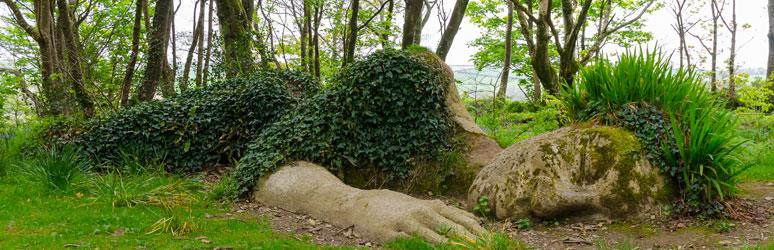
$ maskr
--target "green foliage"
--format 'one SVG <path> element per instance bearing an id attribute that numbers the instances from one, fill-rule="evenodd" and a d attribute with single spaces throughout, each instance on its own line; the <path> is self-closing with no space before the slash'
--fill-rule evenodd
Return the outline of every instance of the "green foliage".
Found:
<path id="1" fill-rule="evenodd" d="M 528 229 L 531 227 L 531 223 L 529 219 L 530 218 L 523 218 L 515 221 L 515 226 L 517 229 L 524 230 Z"/>
<path id="2" fill-rule="evenodd" d="M 97 159 L 111 161 L 122 167 L 132 167 L 120 162 L 127 162 L 126 156 L 158 160 L 156 165 L 163 162 L 169 171 L 198 171 L 203 167 L 225 162 L 231 162 L 241 157 L 247 142 L 294 104 L 301 96 L 314 94 L 319 88 L 317 82 L 308 75 L 290 72 L 262 71 L 250 77 L 231 79 L 200 89 L 185 92 L 178 96 L 160 101 L 146 102 L 90 121 L 80 130 L 57 133 L 47 133 L 57 141 L 68 141 L 84 147 L 85 150 Z M 70 124 L 62 125 L 48 130 L 55 131 L 60 127 L 68 129 L 79 128 Z"/>
<path id="3" fill-rule="evenodd" d="M 451 134 L 451 120 L 444 104 L 445 87 L 440 72 L 436 72 L 418 58 L 406 52 L 393 50 L 375 52 L 365 59 L 354 63 L 344 69 L 332 85 L 315 96 L 305 99 L 270 126 L 263 130 L 249 146 L 249 150 L 239 163 L 234 175 L 241 195 L 250 192 L 257 178 L 292 160 L 309 160 L 339 172 L 348 169 L 375 168 L 396 178 L 404 177 L 418 161 L 435 159 L 447 145 Z"/>
<path id="4" fill-rule="evenodd" d="M 740 142 L 736 133 L 735 116 L 725 108 L 722 101 L 707 91 L 694 72 L 682 69 L 673 70 L 656 52 L 641 52 L 637 53 L 627 52 L 619 58 L 616 65 L 602 59 L 580 72 L 576 86 L 563 90 L 563 100 L 571 118 L 576 121 L 594 120 L 633 129 L 643 144 L 656 143 L 662 152 L 651 146 L 646 147 L 648 158 L 654 161 L 672 181 L 682 196 L 684 203 L 678 203 L 677 211 L 700 212 L 716 212 L 723 207 L 717 201 L 734 193 L 738 174 L 746 168 L 742 161 L 738 158 Z"/>
<path id="5" fill-rule="evenodd" d="M 758 79 L 751 82 L 749 80 L 749 76 L 745 74 L 745 77 L 740 77 L 739 82 L 740 87 L 737 92 L 738 101 L 743 105 L 736 110 L 746 112 L 761 112 L 765 113 L 772 111 L 772 107 L 774 107 L 774 103 L 770 103 L 773 98 L 774 100 L 774 81 L 762 79 Z"/>
<path id="6" fill-rule="evenodd" d="M 736 226 L 736 224 L 726 220 L 720 220 L 716 222 L 715 221 L 714 226 L 715 230 L 719 233 L 727 233 L 732 231 Z"/>
<path id="7" fill-rule="evenodd" d="M 478 201 L 475 205 L 473 209 L 474 212 L 480 215 L 485 217 L 490 215 L 491 214 L 491 210 L 489 204 L 489 197 L 484 195 L 480 197 Z"/>
<path id="8" fill-rule="evenodd" d="M 27 161 L 21 163 L 19 167 L 19 173 L 24 180 L 35 184 L 48 190 L 59 192 L 67 192 L 82 188 L 86 184 L 88 171 L 92 168 L 91 164 L 76 147 L 65 146 L 60 148 L 54 147 L 47 149 L 43 149 L 32 158 Z"/>
<path id="9" fill-rule="evenodd" d="M 523 140 L 558 128 L 562 117 L 560 102 L 556 99 L 548 95 L 545 95 L 545 104 L 543 105 L 520 101 L 512 101 L 501 98 L 494 99 L 489 98 L 474 100 L 467 98 L 463 100 L 469 113 L 472 115 L 478 125 L 502 147 L 505 148 L 513 144 Z"/>
<path id="10" fill-rule="evenodd" d="M 234 178 L 223 178 L 214 186 L 212 188 L 208 194 L 208 199 L 215 201 L 233 201 L 237 199 L 239 195 L 236 188 L 236 184 Z"/>
<path id="11" fill-rule="evenodd" d="M 769 181 L 774 180 L 774 115 L 768 115 L 757 113 L 738 113 L 740 120 L 737 130 L 740 132 L 741 137 L 750 142 L 745 148 L 744 159 L 754 165 L 743 173 L 742 178 L 750 180 L 765 180 Z"/>

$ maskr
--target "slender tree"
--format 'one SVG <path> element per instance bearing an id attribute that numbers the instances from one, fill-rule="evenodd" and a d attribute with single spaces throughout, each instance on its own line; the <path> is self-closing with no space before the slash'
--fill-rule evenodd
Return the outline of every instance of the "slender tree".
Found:
<path id="1" fill-rule="evenodd" d="M 137 59 L 139 51 L 139 41 L 141 29 L 142 16 L 145 0 L 137 0 L 136 3 L 134 16 L 134 20 L 132 32 L 132 42 L 129 61 L 126 66 L 124 77 L 121 85 L 120 100 L 120 105 L 124 106 L 128 105 L 132 82 L 134 75 Z"/>
<path id="2" fill-rule="evenodd" d="M 202 85 L 206 85 L 209 80 L 209 76 L 211 56 L 212 47 L 213 27 L 213 18 L 214 6 L 215 2 L 211 1 L 209 6 L 208 15 L 208 27 L 207 42 L 203 73 L 202 80 Z"/>
<path id="3" fill-rule="evenodd" d="M 343 62 L 343 66 L 354 61 L 354 57 L 357 40 L 358 25 L 358 18 L 360 7 L 360 0 L 352 0 L 350 11 L 350 17 L 347 28 L 348 32 L 347 37 L 345 41 L 345 54 Z"/>
<path id="4" fill-rule="evenodd" d="M 170 14 L 172 11 L 172 0 L 157 0 L 153 22 L 148 39 L 148 51 L 146 58 L 145 78 L 144 78 L 137 95 L 139 101 L 147 101 L 153 99 L 156 93 L 156 90 L 162 80 L 162 75 L 164 70 L 164 66 L 169 38 L 172 19 Z"/>
<path id="5" fill-rule="evenodd" d="M 728 67 L 727 69 L 729 74 L 727 96 L 731 101 L 731 105 L 735 105 L 736 101 L 736 67 L 735 63 L 736 55 L 736 42 L 737 30 L 736 7 L 736 0 L 732 0 L 731 3 L 732 9 L 730 22 L 727 22 L 725 18 L 721 14 L 720 18 L 724 25 L 730 33 L 731 37 L 730 52 L 729 57 L 727 62 Z"/>
<path id="6" fill-rule="evenodd" d="M 69 4 L 67 0 L 57 0 L 57 5 L 59 12 L 58 19 L 58 25 L 62 35 L 66 52 L 65 58 L 67 58 L 69 71 L 69 78 L 77 100 L 81 107 L 83 112 L 86 117 L 92 117 L 95 111 L 93 101 L 85 87 L 85 77 L 80 53 L 77 30 L 74 26 L 74 19 L 69 8 Z"/>
<path id="7" fill-rule="evenodd" d="M 191 67 L 193 59 L 193 55 L 198 47 L 199 41 L 199 37 L 203 34 L 204 28 L 204 13 L 205 4 L 206 0 L 198 0 L 198 19 L 196 19 L 192 35 L 191 43 L 187 54 L 179 86 L 181 91 L 184 91 L 188 89 L 188 84 Z M 194 13 L 197 13 L 197 7 L 194 8 Z M 197 64 L 198 64 L 202 61 L 198 61 Z"/>
<path id="8" fill-rule="evenodd" d="M 496 94 L 499 98 L 500 97 L 506 96 L 507 92 L 508 82 L 510 70 L 512 50 L 512 42 L 513 34 L 512 36 L 513 22 L 514 17 L 513 14 L 513 3 L 507 0 L 507 18 L 506 22 L 505 45 L 505 52 L 499 88 Z"/>
<path id="9" fill-rule="evenodd" d="M 454 7 L 448 24 L 444 30 L 436 50 L 436 54 L 442 59 L 445 60 L 450 49 L 453 43 L 455 37 L 459 29 L 464 17 L 467 7 L 469 0 L 457 0 Z M 511 28 L 512 26 L 512 8 L 510 14 Z"/>

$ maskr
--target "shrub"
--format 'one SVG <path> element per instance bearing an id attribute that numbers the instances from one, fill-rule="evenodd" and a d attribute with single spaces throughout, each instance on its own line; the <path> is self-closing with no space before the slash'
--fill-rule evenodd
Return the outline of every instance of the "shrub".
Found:
<path id="1" fill-rule="evenodd" d="M 307 160 L 320 164 L 340 173 L 349 169 L 375 168 L 398 178 L 405 176 L 417 161 L 436 159 L 448 144 L 452 129 L 450 117 L 444 101 L 445 89 L 441 73 L 424 63 L 425 58 L 419 58 L 405 51 L 385 50 L 373 54 L 345 68 L 329 88 L 314 96 L 304 100 L 294 109 L 263 131 L 249 146 L 249 150 L 239 163 L 234 175 L 239 193 L 243 195 L 250 191 L 258 178 L 291 160 Z"/>
<path id="2" fill-rule="evenodd" d="M 76 147 L 66 146 L 60 148 L 54 147 L 42 150 L 30 159 L 22 163 L 18 168 L 23 179 L 32 183 L 37 184 L 46 189 L 61 192 L 66 192 L 82 188 L 85 183 L 88 172 L 91 168 L 91 164 Z"/>
<path id="3" fill-rule="evenodd" d="M 744 170 L 743 164 L 738 158 L 740 142 L 737 138 L 734 115 L 724 108 L 724 102 L 706 90 L 701 81 L 692 71 L 681 69 L 674 70 L 655 52 L 641 52 L 639 53 L 624 53 L 615 65 L 603 59 L 582 70 L 575 85 L 563 91 L 563 101 L 572 119 L 579 121 L 593 121 L 622 126 L 631 129 L 643 143 L 651 146 L 645 148 L 649 159 L 661 168 L 680 192 L 687 209 L 692 212 L 705 211 L 716 211 L 721 206 L 718 201 L 733 193 L 737 175 Z"/>
<path id="4" fill-rule="evenodd" d="M 188 91 L 169 99 L 144 103 L 89 121 L 81 135 L 70 136 L 66 141 L 73 142 L 84 147 L 86 151 L 96 158 L 113 162 L 117 165 L 124 161 L 122 152 L 130 152 L 140 158 L 161 158 L 169 171 L 196 171 L 208 165 L 233 161 L 240 158 L 247 142 L 290 107 L 303 96 L 315 93 L 319 88 L 317 82 L 307 74 L 273 71 L 261 71 L 250 77 L 230 79 L 201 89 Z"/>

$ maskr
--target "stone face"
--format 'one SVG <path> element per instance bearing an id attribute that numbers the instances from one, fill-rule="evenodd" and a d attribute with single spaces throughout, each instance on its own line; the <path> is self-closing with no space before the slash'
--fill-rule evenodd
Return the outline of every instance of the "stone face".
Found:
<path id="1" fill-rule="evenodd" d="M 529 139 L 505 149 L 488 165 L 481 170 L 469 190 L 468 203 L 472 208 L 482 196 L 488 197 L 490 209 L 497 218 L 522 218 L 526 217 L 549 218 L 565 217 L 590 218 L 617 218 L 632 217 L 655 207 L 666 198 L 666 193 L 664 181 L 657 167 L 651 165 L 641 153 L 641 148 L 636 138 L 631 133 L 617 128 L 597 126 L 566 127 Z"/>

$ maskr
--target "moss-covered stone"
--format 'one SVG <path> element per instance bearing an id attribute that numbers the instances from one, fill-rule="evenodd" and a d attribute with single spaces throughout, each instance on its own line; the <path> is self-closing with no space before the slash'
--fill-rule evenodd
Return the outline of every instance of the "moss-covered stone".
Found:
<path id="1" fill-rule="evenodd" d="M 633 134 L 618 128 L 582 124 L 564 128 L 535 137 L 510 147 L 498 155 L 494 161 L 480 172 L 469 192 L 468 201 L 474 201 L 484 195 L 490 197 L 490 205 L 498 218 L 535 216 L 545 218 L 584 215 L 600 215 L 612 218 L 628 217 L 653 208 L 665 200 L 665 184 L 657 168 L 652 166 L 641 153 L 642 148 Z"/>

